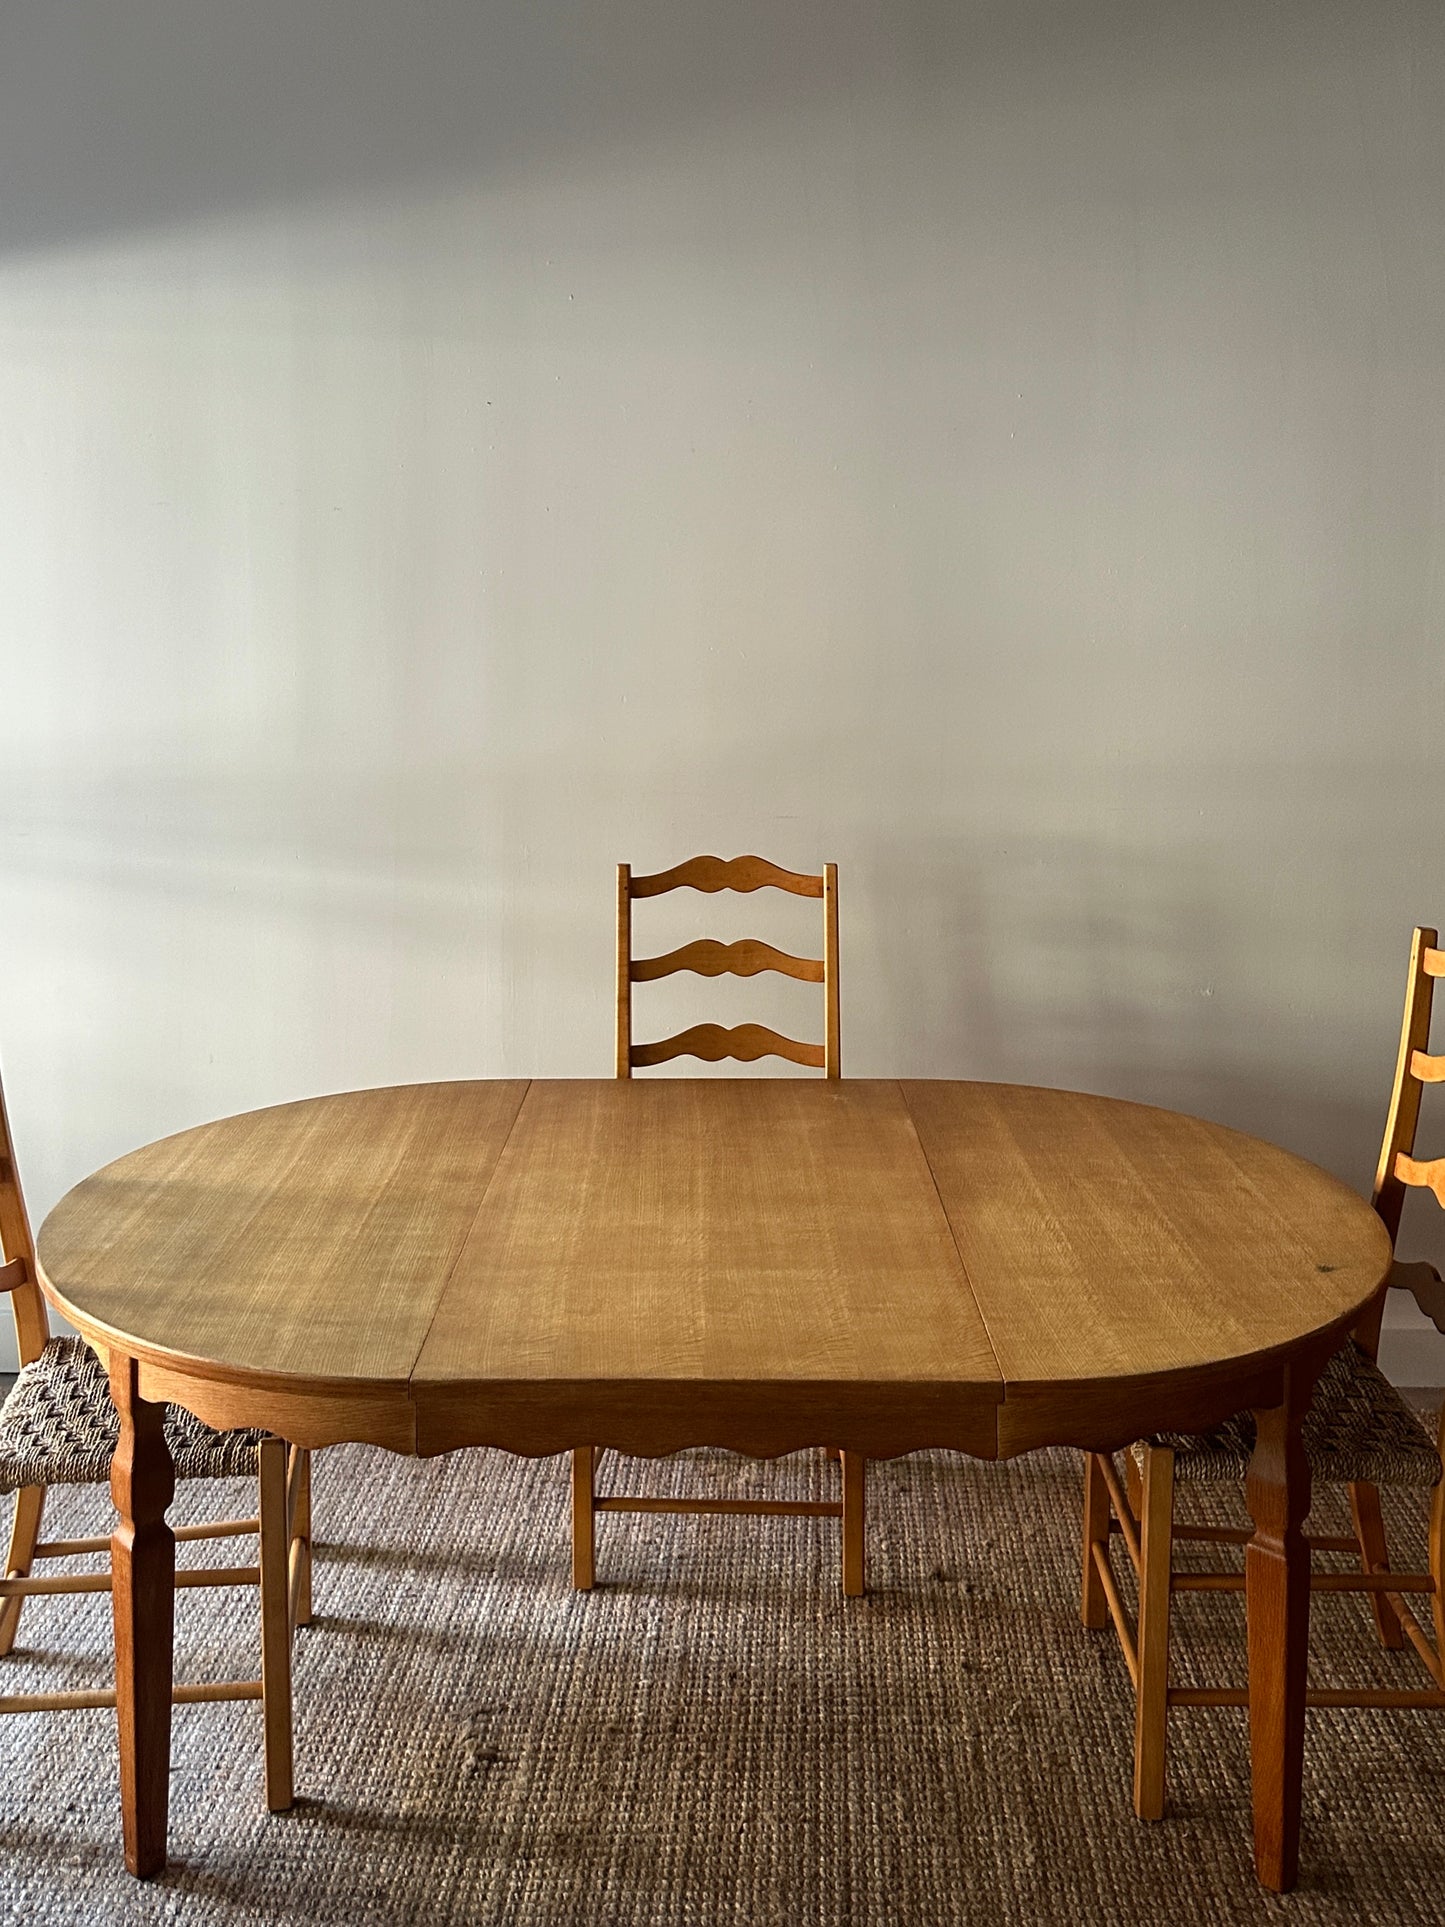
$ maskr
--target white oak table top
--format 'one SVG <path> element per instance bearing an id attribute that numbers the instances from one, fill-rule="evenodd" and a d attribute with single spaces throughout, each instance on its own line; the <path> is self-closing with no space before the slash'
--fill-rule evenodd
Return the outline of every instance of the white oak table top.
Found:
<path id="1" fill-rule="evenodd" d="M 1242 1405 L 1273 1403 L 1288 1354 L 1342 1332 L 1379 1287 L 1391 1260 L 1386 1232 L 1364 1201 L 1332 1176 L 1276 1147 L 1194 1118 L 1110 1099 L 1022 1087 L 940 1081 L 663 1080 L 447 1082 L 318 1098 L 208 1124 L 124 1156 L 75 1188 L 48 1216 L 37 1244 L 46 1295 L 96 1343 L 141 1360 L 142 1383 L 218 1424 L 263 1423 L 305 1445 L 355 1437 L 422 1453 L 477 1443 L 541 1452 L 594 1442 L 647 1452 L 704 1442 L 766 1452 L 826 1441 L 881 1457 L 933 1443 L 993 1457 L 1048 1442 L 1106 1445 L 1165 1423 L 1210 1423 Z"/>

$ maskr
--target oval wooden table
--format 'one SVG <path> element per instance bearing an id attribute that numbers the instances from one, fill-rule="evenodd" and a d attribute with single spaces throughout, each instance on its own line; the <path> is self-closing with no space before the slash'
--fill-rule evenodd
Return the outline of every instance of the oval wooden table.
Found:
<path id="1" fill-rule="evenodd" d="M 1247 1406 L 1259 1416 L 1247 1495 L 1256 1529 L 1246 1557 L 1256 1869 L 1270 1888 L 1292 1885 L 1298 1857 L 1309 1583 L 1302 1529 L 1311 1493 L 1299 1422 L 1322 1363 L 1385 1279 L 1391 1252 L 1379 1219 L 1341 1182 L 1274 1146 L 1180 1114 L 1081 1094 L 967 1082 L 674 1080 L 454 1082 L 330 1096 L 222 1120 L 135 1151 L 82 1182 L 49 1214 L 38 1243 L 46 1295 L 107 1355 L 122 1431 L 113 1471 L 118 1700 L 126 1864 L 142 1876 L 164 1866 L 169 1762 L 173 1539 L 165 1515 L 174 1488 L 160 1407 L 173 1400 L 216 1426 L 260 1425 L 306 1447 L 357 1440 L 420 1456 L 480 1445 L 542 1455 L 595 1443 L 646 1456 L 706 1444 L 767 1456 L 826 1442 L 880 1459 L 932 1446 L 995 1459 L 1049 1444 L 1114 1449 L 1153 1429 L 1206 1427 Z"/>

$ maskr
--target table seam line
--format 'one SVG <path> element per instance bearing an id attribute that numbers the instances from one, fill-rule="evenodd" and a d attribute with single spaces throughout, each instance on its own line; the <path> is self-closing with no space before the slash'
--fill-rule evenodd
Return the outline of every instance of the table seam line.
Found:
<path id="1" fill-rule="evenodd" d="M 946 1205 L 909 1101 L 904 1079 L 895 1079 L 896 1085 L 928 1175 L 953 1247 L 996 1367 L 1001 1390 L 1000 1406 L 1006 1401 L 1007 1384 L 999 1357 L 970 1273 L 962 1252 Z M 997 1423 L 994 1432 L 997 1440 Z"/>
<path id="2" fill-rule="evenodd" d="M 457 1267 L 479 1219 L 531 1093 L 537 1079 L 529 1077 L 503 1143 L 498 1152 L 491 1172 L 479 1198 L 474 1212 L 441 1285 L 433 1311 L 406 1376 L 407 1397 L 412 1412 L 414 1432 L 416 1425 L 415 1374 L 431 1332 L 436 1322 Z"/>

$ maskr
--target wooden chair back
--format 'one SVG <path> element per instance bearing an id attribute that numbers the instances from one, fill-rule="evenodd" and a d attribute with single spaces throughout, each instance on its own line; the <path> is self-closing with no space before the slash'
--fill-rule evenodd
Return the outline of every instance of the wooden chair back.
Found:
<path id="1" fill-rule="evenodd" d="M 1435 979 L 1445 976 L 1445 959 L 1436 930 L 1418 927 L 1414 933 L 1399 1052 L 1385 1132 L 1371 1200 L 1393 1239 L 1397 1239 L 1406 1190 L 1411 1187 L 1430 1188 L 1445 1207 L 1445 1156 L 1422 1161 L 1413 1156 L 1424 1085 L 1445 1082 L 1445 1055 L 1431 1055 L 1428 1049 Z"/>
<path id="2" fill-rule="evenodd" d="M 1431 1056 L 1428 1050 L 1435 979 L 1445 974 L 1445 957 L 1434 929 L 1419 927 L 1414 931 L 1397 1062 L 1371 1201 L 1395 1245 L 1398 1239 L 1405 1196 L 1410 1187 L 1429 1187 L 1445 1205 L 1445 1157 L 1420 1162 L 1413 1157 L 1424 1085 L 1445 1081 L 1445 1056 Z M 1428 1264 L 1406 1264 L 1396 1259 L 1382 1292 L 1354 1330 L 1355 1341 L 1372 1356 L 1377 1358 L 1388 1287 L 1409 1289 L 1419 1298 L 1436 1275 Z"/>
<path id="3" fill-rule="evenodd" d="M 728 860 L 702 855 L 661 873 L 634 877 L 628 864 L 617 866 L 617 971 L 616 1076 L 629 1079 L 634 1069 L 689 1055 L 713 1063 L 721 1060 L 752 1061 L 774 1055 L 823 1072 L 830 1080 L 840 1076 L 837 879 L 835 864 L 825 864 L 820 874 L 791 872 L 753 855 Z M 751 976 L 766 970 L 823 986 L 824 1042 L 800 1043 L 758 1023 L 746 1023 L 730 1028 L 713 1023 L 699 1024 L 653 1044 L 633 1042 L 632 986 L 684 971 L 710 977 L 722 975 Z M 769 886 L 797 896 L 821 900 L 823 913 L 823 957 L 798 957 L 751 938 L 729 943 L 704 938 L 661 956 L 638 959 L 632 955 L 632 902 L 686 887 L 709 894 L 725 890 L 747 894 Z"/>
<path id="4" fill-rule="evenodd" d="M 9 1293 L 21 1366 L 39 1356 L 50 1336 L 47 1308 L 39 1287 L 33 1238 L 15 1160 L 3 1091 L 0 1085 L 0 1255 L 0 1293 Z"/>

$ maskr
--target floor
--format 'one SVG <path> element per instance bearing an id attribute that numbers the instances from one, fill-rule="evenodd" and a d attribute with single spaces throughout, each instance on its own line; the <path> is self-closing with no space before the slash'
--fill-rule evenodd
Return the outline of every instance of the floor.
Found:
<path id="1" fill-rule="evenodd" d="M 1303 1884 L 1287 1902 L 1262 1895 L 1250 1873 L 1248 1761 L 1241 1713 L 1182 1714 L 1174 1720 L 1170 1817 L 1145 1827 L 1129 1811 L 1130 1701 L 1122 1661 L 1109 1636 L 1085 1632 L 1076 1616 L 1078 1457 L 1054 1452 L 997 1468 L 931 1453 L 871 1469 L 869 1598 L 840 1599 L 833 1522 L 611 1517 L 601 1522 L 599 1590 L 574 1596 L 567 1585 L 565 1465 L 476 1452 L 420 1465 L 350 1446 L 319 1457 L 317 1621 L 297 1641 L 298 1808 L 274 1819 L 261 1811 L 258 1709 L 234 1704 L 176 1710 L 171 1870 L 154 1886 L 133 1884 L 119 1866 L 113 1723 L 107 1712 L 0 1721 L 0 1919 L 39 1923 L 203 1921 L 380 1927 L 393 1921 L 541 1923 L 1018 1923 L 1206 1921 L 1445 1922 L 1445 1720 L 1427 1713 L 1311 1715 Z M 17 1689 L 102 1679 L 108 1662 L 105 1601 L 92 1597 L 28 1602 L 18 1652 L 2 1669 Z M 254 1619 L 237 1595 L 183 1594 L 178 1663 L 184 1677 L 220 1677 L 254 1663 Z M 1331 1599 L 1314 1616 L 1317 1678 L 1418 1683 L 1409 1662 L 1372 1646 L 1358 1602 Z M 660 1470 L 693 1490 L 822 1493 L 837 1473 L 816 1454 L 766 1466 L 692 1454 Z M 1184 1676 L 1241 1672 L 1238 1601 L 1191 1595 Z M 102 1494 L 58 1494 L 48 1529 L 78 1532 L 102 1523 Z M 176 1502 L 179 1517 L 245 1496 L 191 1487 Z"/>

